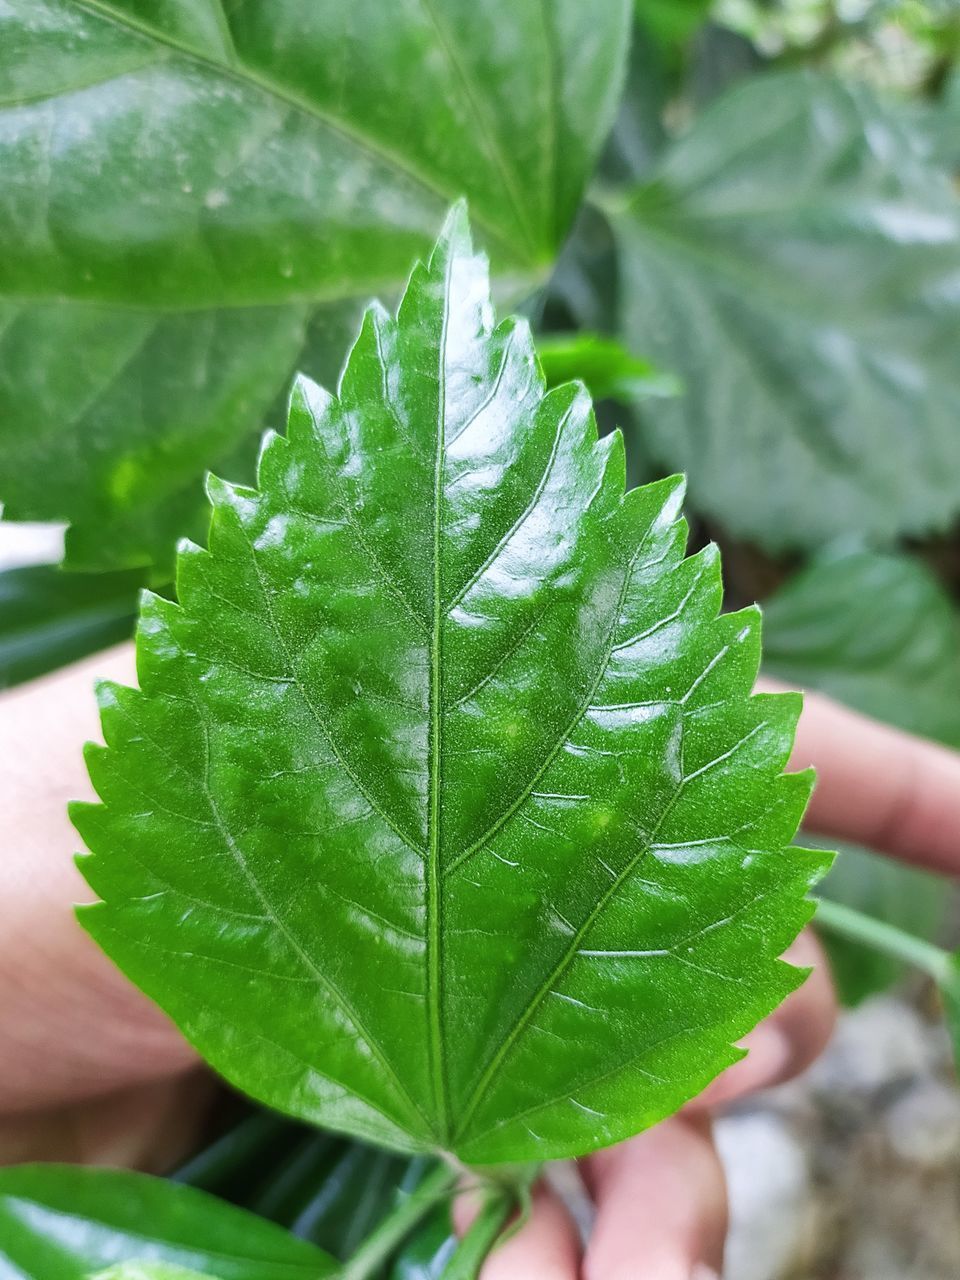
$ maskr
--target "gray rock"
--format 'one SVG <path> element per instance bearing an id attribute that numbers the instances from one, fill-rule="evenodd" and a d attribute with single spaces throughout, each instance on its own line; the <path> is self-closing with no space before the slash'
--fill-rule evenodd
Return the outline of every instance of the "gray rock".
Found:
<path id="1" fill-rule="evenodd" d="M 915 1165 L 922 1169 L 935 1169 L 954 1163 L 960 1164 L 960 1091 L 938 1080 L 921 1078 L 904 1091 L 887 1109 L 884 1119 L 885 1132 L 892 1152 L 898 1159 Z"/>
<path id="2" fill-rule="evenodd" d="M 731 1229 L 728 1241 L 726 1271 L 731 1280 L 768 1280 L 789 1273 L 809 1252 L 808 1243 L 814 1232 L 818 1209 L 814 1194 L 808 1153 L 779 1114 L 760 1110 L 751 1112 L 735 1112 L 717 1121 L 715 1130 L 718 1147 L 726 1170 L 730 1201 Z"/>

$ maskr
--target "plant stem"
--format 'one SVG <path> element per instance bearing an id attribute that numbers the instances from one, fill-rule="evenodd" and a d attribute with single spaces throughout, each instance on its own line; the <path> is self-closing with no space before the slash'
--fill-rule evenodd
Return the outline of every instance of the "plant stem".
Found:
<path id="1" fill-rule="evenodd" d="M 818 925 L 832 933 L 860 943 L 911 965 L 926 973 L 941 986 L 950 985 L 953 975 L 951 954 L 943 948 L 919 938 L 885 922 L 828 899 L 819 899 L 815 920 Z"/>
<path id="2" fill-rule="evenodd" d="M 491 1188 L 487 1192 L 479 1212 L 455 1252 L 444 1273 L 444 1280 L 475 1280 L 483 1264 L 499 1237 L 516 1204 L 516 1194 L 504 1188 Z"/>
<path id="3" fill-rule="evenodd" d="M 451 1194 L 458 1177 L 457 1170 L 442 1163 L 424 1177 L 421 1183 L 403 1199 L 363 1242 L 345 1265 L 340 1274 L 340 1280 L 366 1280 L 376 1273 L 393 1252 L 438 1202 Z"/>

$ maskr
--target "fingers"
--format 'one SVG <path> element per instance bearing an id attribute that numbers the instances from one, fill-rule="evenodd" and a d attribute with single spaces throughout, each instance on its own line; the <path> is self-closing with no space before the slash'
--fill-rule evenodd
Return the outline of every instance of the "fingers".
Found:
<path id="1" fill-rule="evenodd" d="M 564 1280 L 579 1280 L 580 1247 L 578 1233 L 566 1209 L 551 1190 L 541 1185 L 534 1190 L 531 1216 L 521 1229 L 495 1248 L 481 1271 L 480 1280 Z M 468 1192 L 454 1203 L 453 1218 L 456 1229 L 461 1235 L 468 1228 L 477 1206 Z"/>
<path id="2" fill-rule="evenodd" d="M 588 1244 L 582 1275 L 588 1280 L 719 1280 L 727 1218 L 726 1193 L 722 1169 L 705 1119 L 696 1120 L 676 1117 L 623 1144 L 597 1154 L 583 1162 L 584 1174 L 596 1202 L 596 1221 Z"/>
<path id="3" fill-rule="evenodd" d="M 820 1054 L 832 1035 L 837 1013 L 836 998 L 827 960 L 814 934 L 805 930 L 783 958 L 798 967 L 811 969 L 810 975 L 802 985 L 741 1043 L 748 1052 L 747 1057 L 728 1069 L 688 1106 L 687 1111 L 704 1111 L 756 1091 L 787 1081 L 807 1068 Z"/>
<path id="4" fill-rule="evenodd" d="M 813 764 L 819 775 L 806 822 L 815 831 L 861 843 L 905 861 L 953 875 L 960 874 L 960 754 L 856 713 L 818 693 L 807 693 L 790 766 L 798 769 Z M 782 687 L 766 679 L 759 686 L 771 689 Z"/>
<path id="5" fill-rule="evenodd" d="M 72 861 L 81 844 L 66 815 L 67 801 L 92 796 L 80 748 L 85 739 L 100 737 L 92 682 L 99 675 L 135 684 L 131 645 L 107 652 L 0 696 L 0 826 L 6 856 L 0 861 L 0 895 L 5 903 L 0 927 L 0 1114 L 54 1105 L 169 1075 L 190 1065 L 195 1057 L 166 1018 L 137 992 L 82 931 L 74 917 L 71 904 L 92 898 Z"/>
<path id="6" fill-rule="evenodd" d="M 43 1110 L 0 1117 L 0 1166 L 37 1161 L 100 1165 L 135 1169 L 158 1174 L 167 1173 L 194 1149 L 217 1087 L 213 1077 L 198 1068 L 188 1074 L 119 1090 L 105 1097 L 89 1099 Z"/>

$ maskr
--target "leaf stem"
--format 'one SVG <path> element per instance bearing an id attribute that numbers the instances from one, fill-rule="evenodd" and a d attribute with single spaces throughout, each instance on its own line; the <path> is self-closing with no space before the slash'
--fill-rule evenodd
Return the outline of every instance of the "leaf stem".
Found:
<path id="1" fill-rule="evenodd" d="M 480 1211 L 460 1243 L 444 1273 L 444 1280 L 475 1280 L 484 1262 L 499 1238 L 501 1233 L 516 1205 L 516 1194 L 503 1186 L 487 1189 Z"/>
<path id="2" fill-rule="evenodd" d="M 340 1273 L 340 1280 L 365 1280 L 374 1275 L 395 1250 L 437 1203 L 452 1193 L 458 1178 L 458 1171 L 446 1163 L 440 1163 L 396 1207 L 359 1246 Z"/>
<path id="3" fill-rule="evenodd" d="M 819 899 L 815 920 L 819 926 L 834 934 L 863 944 L 877 951 L 905 962 L 921 970 L 942 986 L 949 986 L 953 977 L 952 958 L 947 950 L 908 933 L 895 926 L 828 899 Z"/>

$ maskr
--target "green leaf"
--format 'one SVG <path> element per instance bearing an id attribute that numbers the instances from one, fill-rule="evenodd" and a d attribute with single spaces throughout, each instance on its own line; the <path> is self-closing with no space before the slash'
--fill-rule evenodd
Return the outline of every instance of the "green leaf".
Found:
<path id="1" fill-rule="evenodd" d="M 23 303 L 5 301 L 0 277 L 0 491 L 7 519 L 72 520 L 67 539 L 67 562 L 80 569 L 114 566 L 128 568 L 170 555 L 170 542 L 193 523 L 202 494 L 198 478 L 205 465 L 222 456 L 259 426 L 279 389 L 277 377 L 291 374 L 304 340 L 307 317 L 303 307 L 198 309 L 181 313 L 118 306 L 111 309 L 69 299 Z M 2 131 L 3 112 L 0 108 L 0 200 L 4 195 Z M 0 219 L 0 246 L 5 239 Z"/>
<path id="2" fill-rule="evenodd" d="M 270 1169 L 244 1199 L 248 1209 L 277 1222 L 340 1258 L 347 1258 L 387 1214 L 394 1204 L 421 1179 L 426 1162 L 421 1158 L 411 1161 L 353 1141 L 346 1141 L 327 1134 L 312 1134 L 303 1138 L 288 1158 Z"/>
<path id="3" fill-rule="evenodd" d="M 914 557 L 848 549 L 826 553 L 793 578 L 765 604 L 765 668 L 798 687 L 821 690 L 860 711 L 914 733 L 960 748 L 960 622 L 953 602 L 928 568 Z M 824 895 L 917 936 L 934 940 L 939 934 L 952 898 L 948 882 L 943 878 L 898 864 L 856 847 L 845 847 L 820 888 Z M 840 992 L 846 1003 L 855 1003 L 895 982 L 906 969 L 902 961 L 831 934 L 827 941 Z"/>
<path id="4" fill-rule="evenodd" d="M 335 1271 L 334 1261 L 316 1247 L 298 1240 L 274 1225 L 192 1188 L 132 1173 L 58 1165 L 25 1165 L 0 1170 L 0 1275 L 28 1280 L 83 1280 L 95 1271 L 127 1262 L 152 1263 L 151 1280 L 193 1272 L 223 1280 L 316 1280 Z M 127 1280 L 134 1280 L 136 1269 L 118 1272 Z"/>
<path id="5" fill-rule="evenodd" d="M 254 1111 L 195 1155 L 172 1176 L 178 1181 L 199 1187 L 281 1225 L 341 1259 L 349 1257 L 378 1224 L 419 1185 L 434 1164 L 423 1157 L 401 1158 L 362 1143 L 309 1129 L 268 1111 Z"/>
<path id="6" fill-rule="evenodd" d="M 451 1223 L 449 1205 L 439 1207 L 396 1256 L 390 1275 L 390 1280 L 441 1280 L 457 1248 L 457 1238 Z"/>
<path id="7" fill-rule="evenodd" d="M 635 0 L 635 11 L 638 21 L 662 43 L 667 46 L 680 45 L 686 42 L 707 18 L 713 0 Z"/>
<path id="8" fill-rule="evenodd" d="M 142 577 L 135 573 L 96 575 L 66 574 L 47 564 L 0 571 L 0 689 L 28 680 L 131 636 Z"/>
<path id="9" fill-rule="evenodd" d="M 850 550 L 827 552 L 794 577 L 765 604 L 765 668 L 794 685 L 819 689 L 862 712 L 914 733 L 960 748 L 960 621 L 955 604 L 929 569 L 920 560 L 907 555 Z"/>
<path id="10" fill-rule="evenodd" d="M 290 1152 L 304 1136 L 304 1128 L 273 1112 L 249 1106 L 242 1119 L 196 1152 L 170 1175 L 173 1180 L 208 1192 L 237 1204 L 245 1204 L 245 1197 L 255 1191 L 265 1172 L 269 1172 L 286 1159 Z"/>
<path id="11" fill-rule="evenodd" d="M 772 549 L 816 545 L 845 532 L 881 536 L 943 528 L 960 509 L 960 368 L 955 349 L 960 303 L 954 284 L 960 267 L 960 205 L 947 177 L 932 161 L 908 111 L 860 86 L 802 72 L 754 76 L 718 100 L 664 155 L 652 176 L 613 217 L 622 260 L 621 333 L 626 343 L 682 378 L 685 396 L 644 414 L 652 446 L 663 465 L 689 470 L 691 500 L 733 534 L 754 539 Z"/>
<path id="12" fill-rule="evenodd" d="M 546 393 L 526 324 L 510 319 L 495 329 L 483 258 L 472 251 L 463 208 L 455 210 L 428 264 L 416 267 L 396 319 L 372 306 L 334 397 L 302 378 L 292 397 L 287 437 L 267 439 L 255 491 L 212 480 L 210 550 L 185 545 L 178 562 L 178 604 L 146 597 L 137 641 L 142 692 L 104 684 L 100 697 L 107 748 L 90 747 L 87 762 L 103 806 L 76 806 L 75 821 L 93 855 L 82 866 L 101 903 L 82 913 L 85 926 L 117 963 L 172 1016 L 211 1064 L 240 1088 L 281 1111 L 406 1152 L 447 1150 L 469 1164 L 531 1161 L 585 1151 L 625 1137 L 671 1113 L 739 1055 L 732 1045 L 800 981 L 777 957 L 812 911 L 805 894 L 825 855 L 786 850 L 811 788 L 809 775 L 782 776 L 800 703 L 793 695 L 750 697 L 760 650 L 756 610 L 718 617 L 722 583 L 714 547 L 686 560 L 677 478 L 624 494 L 622 438 L 598 440 L 588 395 L 574 384 Z"/>
<path id="13" fill-rule="evenodd" d="M 586 8 L 577 0 L 404 1 L 276 0 L 272 3 L 145 5 L 139 0 L 9 0 L 0 16 L 0 492 L 9 519 L 68 519 L 76 525 L 77 564 L 138 565 L 161 553 L 189 516 L 192 486 L 206 467 L 257 428 L 298 367 L 314 373 L 325 364 L 312 339 L 331 314 L 339 325 L 376 289 L 395 290 L 451 200 L 465 192 L 509 289 L 541 280 L 567 230 L 616 108 L 628 44 L 629 0 L 600 0 Z"/>
<path id="14" fill-rule="evenodd" d="M 165 1263 L 143 1262 L 134 1261 L 122 1263 L 90 1276 L 90 1280 L 203 1280 L 203 1275 L 196 1271 Z"/>
<path id="15" fill-rule="evenodd" d="M 663 48 L 644 24 L 637 21 L 634 25 L 620 105 L 600 161 L 599 172 L 601 181 L 621 185 L 633 182 L 646 175 L 667 140 L 664 118 L 669 102 L 674 79 L 670 51 Z"/>
<path id="16" fill-rule="evenodd" d="M 648 361 L 633 355 L 619 342 L 601 335 L 582 333 L 552 334 L 538 337 L 537 350 L 547 383 L 551 388 L 573 380 L 581 380 L 595 399 L 618 399 L 629 403 L 648 397 L 669 397 L 681 393 L 678 381 L 670 375 L 659 371 Z"/>

